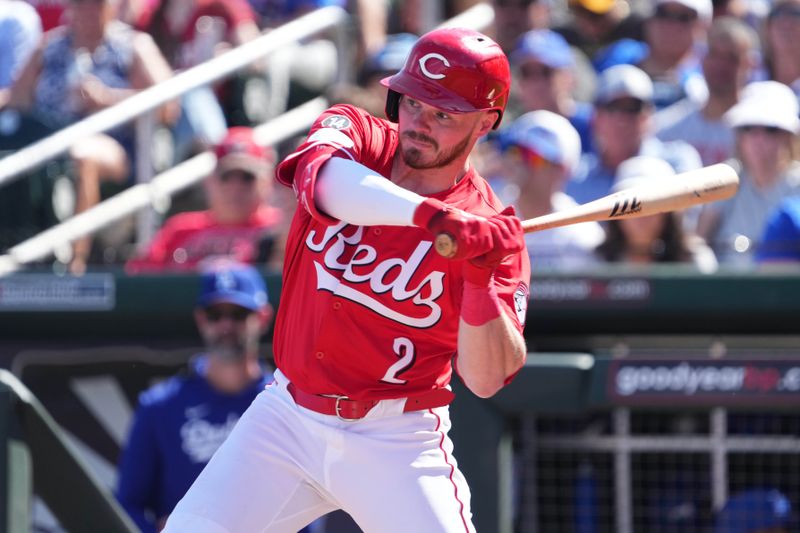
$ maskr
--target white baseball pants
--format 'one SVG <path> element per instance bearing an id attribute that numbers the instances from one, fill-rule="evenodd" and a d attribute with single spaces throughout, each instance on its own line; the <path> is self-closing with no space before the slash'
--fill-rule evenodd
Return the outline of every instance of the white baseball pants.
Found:
<path id="1" fill-rule="evenodd" d="M 294 533 L 320 516 L 339 508 L 348 512 L 365 533 L 399 533 L 417 532 L 475 533 L 471 518 L 469 489 L 452 455 L 453 445 L 447 434 L 450 424 L 448 407 L 403 413 L 404 400 L 382 401 L 361 420 L 351 422 L 314 412 L 296 405 L 286 388 L 288 380 L 277 370 L 275 382 L 259 394 L 169 518 L 164 533 Z"/>

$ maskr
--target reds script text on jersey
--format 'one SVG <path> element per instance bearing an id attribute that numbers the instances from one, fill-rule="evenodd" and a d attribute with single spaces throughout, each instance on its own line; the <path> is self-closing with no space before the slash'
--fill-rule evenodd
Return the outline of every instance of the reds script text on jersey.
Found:
<path id="1" fill-rule="evenodd" d="M 280 370 L 303 391 L 319 394 L 341 394 L 360 401 L 407 397 L 447 385 L 452 374 L 451 361 L 456 351 L 462 289 L 461 262 L 443 258 L 433 249 L 433 236 L 423 228 L 390 226 L 353 226 L 334 219 L 316 210 L 313 193 L 316 174 L 303 164 L 305 154 L 312 154 L 319 145 L 339 147 L 334 156 L 351 158 L 388 178 L 398 142 L 397 126 L 349 105 L 336 105 L 321 115 L 314 124 L 306 142 L 280 164 L 277 172 L 280 183 L 293 186 L 299 201 L 288 236 L 283 273 L 283 292 L 293 296 L 280 302 L 274 334 L 275 361 Z M 519 330 L 523 328 L 527 307 L 530 266 L 525 251 L 505 259 L 495 273 L 495 283 L 504 309 Z M 495 215 L 503 208 L 487 183 L 472 168 L 455 186 L 432 196 L 464 211 L 483 216 Z"/>

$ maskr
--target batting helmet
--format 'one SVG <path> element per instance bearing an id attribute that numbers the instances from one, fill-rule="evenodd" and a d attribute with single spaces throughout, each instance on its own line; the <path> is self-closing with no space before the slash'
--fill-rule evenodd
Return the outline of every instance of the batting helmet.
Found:
<path id="1" fill-rule="evenodd" d="M 485 110 L 496 110 L 499 116 L 493 127 L 499 126 L 508 98 L 510 83 L 510 70 L 507 58 L 498 44 L 479 32 L 458 28 L 445 28 L 431 31 L 419 38 L 412 48 L 403 68 L 395 75 L 382 79 L 381 83 L 389 89 L 385 109 L 387 117 L 397 123 L 400 97 L 406 95 L 445 111 L 458 113 Z"/>

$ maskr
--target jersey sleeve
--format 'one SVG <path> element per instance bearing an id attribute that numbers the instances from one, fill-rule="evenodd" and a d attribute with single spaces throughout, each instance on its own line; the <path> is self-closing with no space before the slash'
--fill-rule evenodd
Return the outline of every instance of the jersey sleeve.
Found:
<path id="1" fill-rule="evenodd" d="M 495 271 L 494 280 L 498 296 L 500 300 L 503 313 L 508 316 L 521 335 L 525 325 L 530 293 L 529 285 L 530 281 L 530 264 L 527 252 L 524 248 L 523 251 L 506 259 Z M 506 377 L 503 384 L 507 385 L 515 378 L 519 371 Z"/>
<path id="2" fill-rule="evenodd" d="M 511 319 L 518 331 L 522 334 L 525 324 L 529 296 L 530 266 L 527 250 L 506 258 L 496 270 L 494 276 L 494 281 L 498 295 L 501 301 L 503 312 Z"/>
<path id="3" fill-rule="evenodd" d="M 341 157 L 356 161 L 378 172 L 385 166 L 393 151 L 386 149 L 390 135 L 390 129 L 381 126 L 383 122 L 350 105 L 335 105 L 319 116 L 312 126 L 306 139 L 296 150 L 280 163 L 276 171 L 276 178 L 279 183 L 292 187 L 300 205 L 315 219 L 325 224 L 336 224 L 337 220 L 319 211 L 314 203 L 314 192 L 317 175 L 323 164 L 332 157 Z"/>

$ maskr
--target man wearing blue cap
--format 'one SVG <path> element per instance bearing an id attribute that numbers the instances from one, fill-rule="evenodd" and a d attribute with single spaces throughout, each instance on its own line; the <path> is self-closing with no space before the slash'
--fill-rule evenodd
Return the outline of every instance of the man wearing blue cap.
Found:
<path id="1" fill-rule="evenodd" d="M 594 111 L 591 127 L 594 144 L 592 152 L 584 154 L 578 171 L 566 187 L 566 192 L 581 205 L 610 194 L 618 166 L 624 161 L 638 155 L 651 156 L 666 160 L 678 174 L 703 166 L 699 154 L 692 146 L 682 141 L 661 142 L 653 134 L 653 82 L 645 72 L 633 65 L 614 65 L 599 75 L 594 101 Z"/>
<path id="2" fill-rule="evenodd" d="M 530 31 L 521 36 L 510 56 L 510 61 L 514 70 L 515 94 L 522 112 L 545 110 L 564 116 L 579 133 L 584 151 L 588 151 L 591 141 L 590 132 L 591 104 L 575 100 L 577 62 L 575 54 L 562 36 L 548 29 Z"/>
<path id="3" fill-rule="evenodd" d="M 206 350 L 194 358 L 187 373 L 164 381 L 142 393 L 127 443 L 121 456 L 117 498 L 144 533 L 160 530 L 169 514 L 255 397 L 272 378 L 259 361 L 259 342 L 273 315 L 262 275 L 252 266 L 221 259 L 203 270 L 194 317 Z"/>

